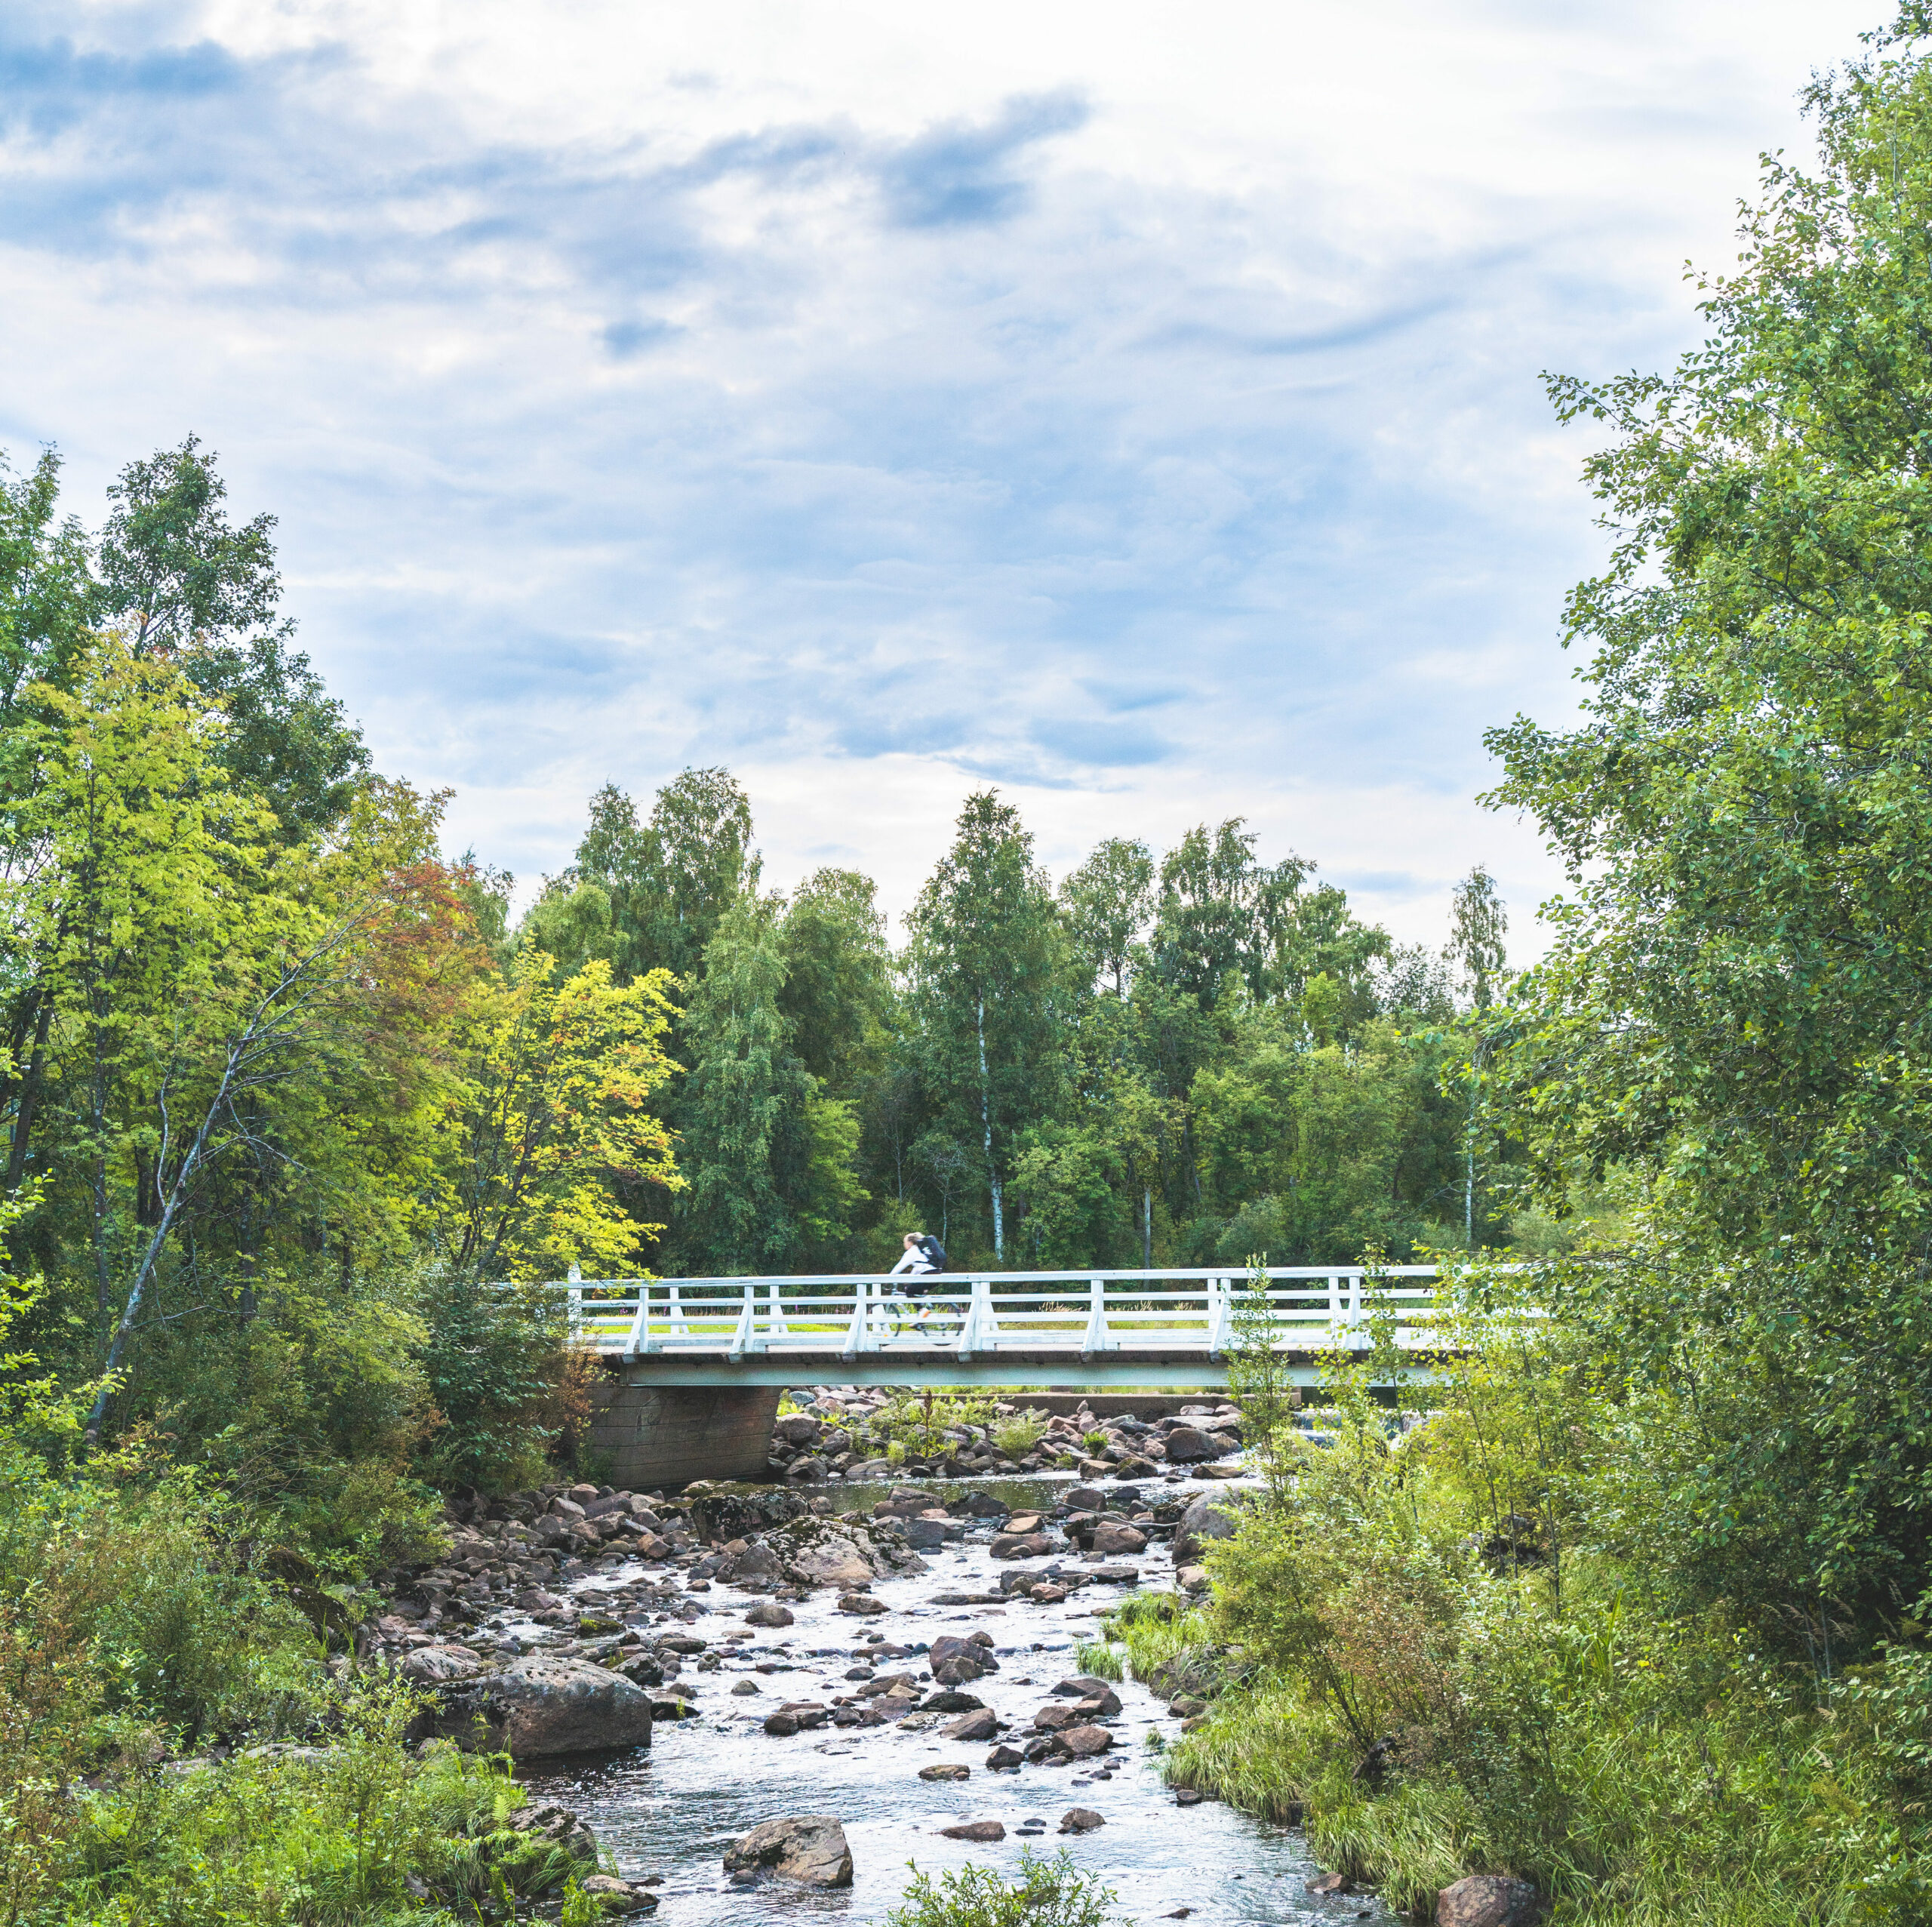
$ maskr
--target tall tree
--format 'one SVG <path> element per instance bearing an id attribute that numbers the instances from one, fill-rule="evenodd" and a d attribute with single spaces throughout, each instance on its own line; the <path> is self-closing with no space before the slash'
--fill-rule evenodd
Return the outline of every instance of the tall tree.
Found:
<path id="1" fill-rule="evenodd" d="M 922 888 L 911 918 L 909 965 L 915 1006 L 921 1076 L 936 1113 L 950 1122 L 950 1134 L 980 1147 L 995 1255 L 1003 1261 L 1007 1248 L 1004 1195 L 1024 1126 L 1051 1112 L 1060 1079 L 1060 1040 L 1056 1036 L 1065 950 L 1049 881 L 1033 861 L 1033 841 L 1014 808 L 989 790 L 970 796 L 959 817 L 953 847 Z"/>
<path id="2" fill-rule="evenodd" d="M 1238 980 L 1258 999 L 1276 987 L 1277 962 L 1293 901 L 1312 866 L 1292 855 L 1270 867 L 1255 860 L 1256 836 L 1243 830 L 1243 818 L 1226 820 L 1211 833 L 1205 824 L 1195 827 L 1161 861 L 1153 949 L 1156 965 L 1164 979 L 1194 996 L 1205 1008 L 1213 1005 L 1229 981 Z"/>
<path id="3" fill-rule="evenodd" d="M 612 959 L 620 980 L 652 968 L 666 968 L 681 979 L 695 980 L 719 919 L 756 884 L 758 864 L 751 848 L 752 824 L 749 800 L 728 770 L 713 768 L 687 770 L 658 790 L 649 820 L 640 824 L 632 801 L 614 784 L 607 784 L 592 799 L 589 825 L 567 885 L 595 886 L 607 903 Z"/>
<path id="4" fill-rule="evenodd" d="M 681 1254 L 688 1267 L 715 1274 L 751 1274 L 781 1268 L 799 1241 L 795 1204 L 811 1152 L 808 1112 L 817 1084 L 792 1047 L 791 1026 L 780 1005 L 786 972 L 773 900 L 745 897 L 719 919 L 683 1032 L 691 1070 L 682 1111 L 685 1167 L 691 1187 L 677 1227 Z"/>
<path id="5" fill-rule="evenodd" d="M 892 999 L 891 956 L 872 880 L 853 871 L 826 868 L 817 871 L 792 893 L 777 932 L 786 970 L 781 1003 L 801 1058 L 829 1095 L 849 1100 L 877 1067 L 885 1044 L 883 1030 Z"/>
<path id="6" fill-rule="evenodd" d="M 664 1227 L 639 1223 L 623 1208 L 624 1193 L 644 1184 L 675 1193 L 682 1184 L 673 1162 L 671 1135 L 651 1107 L 675 1072 L 662 1043 L 672 1016 L 667 976 L 657 973 L 618 987 L 605 962 L 593 962 L 559 984 L 548 955 L 528 948 L 519 953 L 509 980 L 484 987 L 467 1021 L 473 1041 L 466 1076 L 451 1094 L 452 1138 L 441 1188 L 441 1243 L 453 1273 L 465 1279 L 555 1277 L 579 1261 L 607 1276 L 623 1270 L 643 1238 Z"/>
<path id="7" fill-rule="evenodd" d="M 225 484 L 195 436 L 179 447 L 128 464 L 109 493 L 112 507 L 100 537 L 94 620 L 120 630 L 136 658 L 161 654 L 177 662 L 195 688 L 223 703 L 230 720 L 222 748 L 222 762 L 238 786 L 266 798 L 289 836 L 315 833 L 338 822 L 370 762 L 359 734 L 302 652 L 293 649 L 294 620 L 277 617 L 281 590 L 271 535 L 276 519 L 263 513 L 237 528 L 227 519 Z"/>
<path id="8" fill-rule="evenodd" d="M 1706 284 L 1709 337 L 1669 375 L 1554 384 L 1561 414 L 1607 423 L 1614 440 L 1586 465 L 1615 542 L 1608 568 L 1572 593 L 1568 637 L 1589 648 L 1581 722 L 1554 732 L 1522 719 L 1491 737 L 1506 772 L 1494 800 L 1534 814 L 1571 878 L 1548 953 L 1518 993 L 1521 1034 L 1498 1066 L 1500 1088 L 1549 1194 L 1620 1164 L 1651 1181 L 1645 1227 L 1622 1254 L 1579 1270 L 1573 1288 L 1630 1350 L 1629 1383 L 1687 1394 L 1678 1437 L 1659 1430 L 1677 1573 L 1726 1596 L 1774 1595 L 1773 1612 L 1817 1611 L 1820 1593 L 1877 1611 L 1932 1580 L 1932 1445 L 1923 1398 L 1932 1365 L 1932 506 L 1924 482 L 1932 359 L 1923 306 L 1932 263 L 1932 65 L 1918 51 L 1874 60 L 1814 85 L 1820 171 L 1770 162 L 1736 273 Z"/>
<path id="9" fill-rule="evenodd" d="M 1137 839 L 1115 838 L 1105 839 L 1061 885 L 1060 898 L 1072 947 L 1094 982 L 1110 980 L 1115 997 L 1126 996 L 1130 961 L 1148 925 L 1152 904 L 1154 863 L 1146 845 Z"/>
<path id="10" fill-rule="evenodd" d="M 60 463 L 54 451 L 44 450 L 30 474 L 13 480 L 4 455 L 0 455 L 0 731 L 18 719 L 23 694 L 36 681 L 65 687 L 70 669 L 86 648 L 93 585 L 86 533 L 72 516 L 57 521 Z M 10 757 L 0 774 L 11 790 L 18 777 Z"/>

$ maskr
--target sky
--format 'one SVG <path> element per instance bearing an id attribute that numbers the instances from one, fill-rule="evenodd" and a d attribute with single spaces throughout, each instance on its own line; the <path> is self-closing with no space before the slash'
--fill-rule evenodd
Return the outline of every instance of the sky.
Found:
<path id="1" fill-rule="evenodd" d="M 1763 150 L 1809 151 L 1799 92 L 1886 17 L 1883 1 L 1189 0 L 979 0 L 971 8 L 866 0 L 10 0 L 0 11 L 0 442 L 18 469 L 57 444 L 70 507 L 92 524 L 122 464 L 193 432 L 218 453 L 237 517 L 271 510 L 300 638 L 389 773 L 451 789 L 449 842 L 536 883 L 570 863 L 591 790 L 613 780 L 641 800 L 685 766 L 728 765 L 750 793 L 768 884 L 786 888 L 825 863 L 866 870 L 895 916 L 909 907 L 968 792 L 991 784 L 1020 807 L 1057 878 L 1109 835 L 1168 845 L 1194 823 L 1244 816 L 1266 860 L 1297 852 L 1404 941 L 1440 942 L 1455 879 L 1483 863 L 1512 905 L 1512 956 L 1535 953 L 1534 905 L 1561 883 L 1534 825 L 1485 810 L 1484 730 L 1524 713 L 1555 727 L 1574 713 L 1574 662 L 1559 646 L 1563 594 L 1604 553 L 1578 470 L 1591 437 L 1554 423 L 1539 377 L 1666 367 L 1700 334 L 1685 261 L 1723 269 Z"/>

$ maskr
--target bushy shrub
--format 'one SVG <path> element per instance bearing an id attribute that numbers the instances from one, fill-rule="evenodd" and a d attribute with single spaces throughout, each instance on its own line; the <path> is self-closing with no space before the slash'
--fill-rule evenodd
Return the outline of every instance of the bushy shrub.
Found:
<path id="1" fill-rule="evenodd" d="M 441 1421 L 420 1462 L 424 1475 L 441 1486 L 469 1485 L 488 1491 L 515 1490 L 542 1482 L 549 1448 L 584 1416 L 588 1396 L 580 1371 L 574 1372 L 562 1310 L 553 1294 L 432 1276 L 424 1284 L 420 1305 L 429 1336 L 423 1355 L 428 1387 Z"/>
<path id="2" fill-rule="evenodd" d="M 1119 1917 L 1109 1913 L 1118 1896 L 1096 1878 L 1082 1874 L 1065 1849 L 1050 1861 L 1023 1848 L 1018 1879 L 1009 1882 L 993 1869 L 972 1866 L 942 1875 L 937 1881 L 917 1871 L 897 1906 L 887 1916 L 890 1927 L 1108 1927 Z"/>
<path id="3" fill-rule="evenodd" d="M 1018 1461 L 1037 1447 L 1048 1427 L 1044 1415 L 1029 1409 L 995 1421 L 990 1430 L 993 1442 L 1005 1457 Z"/>

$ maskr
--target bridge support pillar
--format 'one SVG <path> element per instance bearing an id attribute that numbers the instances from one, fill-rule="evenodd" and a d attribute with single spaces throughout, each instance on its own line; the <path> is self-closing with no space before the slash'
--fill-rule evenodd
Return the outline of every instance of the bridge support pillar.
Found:
<path id="1" fill-rule="evenodd" d="M 620 1490 L 672 1490 L 698 1479 L 765 1479 L 780 1387 L 755 1386 L 678 1387 L 631 1384 L 617 1375 L 602 1380 L 592 1390 L 590 1438 L 592 1448 L 609 1456 L 611 1480 Z"/>

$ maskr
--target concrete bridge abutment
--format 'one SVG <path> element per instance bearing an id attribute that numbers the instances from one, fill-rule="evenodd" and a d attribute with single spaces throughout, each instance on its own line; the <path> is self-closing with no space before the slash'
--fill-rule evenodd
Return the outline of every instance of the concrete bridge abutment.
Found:
<path id="1" fill-rule="evenodd" d="M 592 1388 L 589 1442 L 610 1460 L 610 1481 L 621 1490 L 675 1489 L 695 1479 L 762 1479 L 767 1477 L 770 1445 L 781 1388 L 775 1386 L 669 1386 L 629 1384 L 620 1373 L 605 1378 Z"/>

